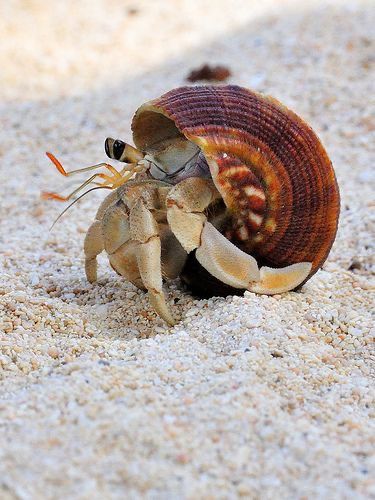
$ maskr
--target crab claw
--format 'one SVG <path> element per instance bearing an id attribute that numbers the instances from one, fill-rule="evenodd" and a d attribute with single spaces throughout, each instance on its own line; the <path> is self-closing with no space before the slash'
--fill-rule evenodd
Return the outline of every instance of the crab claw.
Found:
<path id="1" fill-rule="evenodd" d="M 294 289 L 306 280 L 312 268 L 312 263 L 308 262 L 303 262 L 290 265 L 283 268 L 278 268 L 262 267 L 260 270 L 260 280 L 249 284 L 248 290 L 260 294 L 266 294 L 271 295 L 286 292 Z"/>
<path id="2" fill-rule="evenodd" d="M 201 235 L 201 243 L 196 252 L 196 257 L 199 263 L 213 276 L 225 283 L 235 288 L 247 288 L 249 281 L 257 281 L 259 278 L 259 270 L 255 259 L 235 246 L 210 223 L 205 222 Z"/>

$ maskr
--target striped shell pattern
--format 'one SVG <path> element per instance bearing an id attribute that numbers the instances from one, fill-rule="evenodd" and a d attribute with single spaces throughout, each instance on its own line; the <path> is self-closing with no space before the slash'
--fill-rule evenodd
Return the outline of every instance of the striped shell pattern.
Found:
<path id="1" fill-rule="evenodd" d="M 213 180 L 231 216 L 231 223 L 225 228 L 224 235 L 237 246 L 260 261 L 272 267 L 281 267 L 300 262 L 312 262 L 312 267 L 308 279 L 320 268 L 326 259 L 335 238 L 338 221 L 340 201 L 338 188 L 333 168 L 325 150 L 314 131 L 300 117 L 273 98 L 236 86 L 215 86 L 184 87 L 175 89 L 158 98 L 141 106 L 136 113 L 132 125 L 134 142 L 138 149 L 145 151 L 162 141 L 181 136 L 197 145 L 203 154 Z"/>

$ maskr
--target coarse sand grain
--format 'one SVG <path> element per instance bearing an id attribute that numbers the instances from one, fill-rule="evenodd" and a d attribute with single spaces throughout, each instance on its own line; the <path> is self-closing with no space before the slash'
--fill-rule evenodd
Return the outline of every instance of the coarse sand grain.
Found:
<path id="1" fill-rule="evenodd" d="M 374 310 L 374 39 L 375 11 L 373 1 L 214 0 L 180 1 L 14 1 L 0 3 L 0 152 L 1 168 L 0 269 L 0 499 L 195 499 L 270 498 L 366 499 L 375 497 Z M 95 192 L 81 200 L 49 231 L 63 204 L 40 200 L 40 190 L 55 190 L 64 184 L 43 153 L 52 150 L 69 170 L 104 160 L 103 141 L 108 135 L 131 141 L 130 120 L 138 105 L 182 83 L 191 70 L 207 63 L 230 68 L 230 82 L 272 95 L 304 117 L 319 134 L 334 164 L 343 199 L 338 237 L 324 267 L 299 291 L 271 297 L 246 292 L 244 296 L 195 300 L 175 281 L 166 286 L 170 306 L 183 320 L 170 329 L 153 313 L 145 294 L 112 272 L 105 257 L 99 259 L 100 282 L 90 285 L 84 277 L 82 244 L 85 233 L 104 194 Z"/>

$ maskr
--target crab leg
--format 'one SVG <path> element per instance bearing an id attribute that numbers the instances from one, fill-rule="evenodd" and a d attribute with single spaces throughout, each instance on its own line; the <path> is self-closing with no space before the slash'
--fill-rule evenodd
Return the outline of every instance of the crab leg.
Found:
<path id="1" fill-rule="evenodd" d="M 128 209 L 122 201 L 118 201 L 115 205 L 108 208 L 103 218 L 102 223 L 104 242 L 104 247 L 108 256 L 110 264 L 115 271 L 139 288 L 143 290 L 145 289 L 141 279 L 137 261 L 138 243 L 131 240 Z"/>
<path id="2" fill-rule="evenodd" d="M 142 281 L 148 292 L 151 304 L 159 315 L 168 323 L 172 325 L 176 323 L 170 312 L 166 303 L 162 287 L 161 256 L 161 243 L 159 233 L 158 225 L 151 212 L 146 206 L 142 199 L 138 199 L 130 211 L 130 230 L 131 238 L 138 243 L 137 261 Z"/>
<path id="3" fill-rule="evenodd" d="M 195 177 L 183 180 L 172 188 L 169 192 L 166 200 L 167 210 L 167 218 L 169 226 L 183 247 L 188 253 L 200 246 L 202 230 L 207 217 L 202 213 L 214 200 L 220 197 L 219 193 L 211 180 Z"/>
<path id="4" fill-rule="evenodd" d="M 306 262 L 291 265 L 281 269 L 275 269 L 263 267 L 259 270 L 255 259 L 238 248 L 221 234 L 212 224 L 207 221 L 206 216 L 202 213 L 219 195 L 211 180 L 199 178 L 189 178 L 176 185 L 169 193 L 167 200 L 167 217 L 171 229 L 184 248 L 188 253 L 196 248 L 196 258 L 208 272 L 221 281 L 235 288 L 243 288 L 259 293 L 274 294 L 293 289 L 306 279 L 311 269 L 311 263 Z"/>
<path id="5" fill-rule="evenodd" d="M 95 220 L 87 231 L 84 242 L 85 264 L 85 270 L 87 278 L 90 283 L 96 281 L 97 277 L 97 257 L 104 249 L 104 242 L 102 232 L 101 220 L 107 208 L 109 207 L 118 201 L 118 193 L 115 191 L 106 197 L 100 206 L 96 214 Z"/>
<path id="6" fill-rule="evenodd" d="M 98 219 L 92 223 L 92 224 L 88 230 L 85 239 L 84 243 L 85 263 L 85 268 L 86 276 L 89 282 L 92 283 L 97 280 L 97 257 L 104 249 L 104 244 L 102 234 L 101 223 Z"/>

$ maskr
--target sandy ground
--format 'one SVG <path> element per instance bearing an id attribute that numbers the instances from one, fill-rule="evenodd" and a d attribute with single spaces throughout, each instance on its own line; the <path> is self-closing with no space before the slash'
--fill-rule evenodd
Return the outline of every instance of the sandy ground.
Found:
<path id="1" fill-rule="evenodd" d="M 373 195 L 373 54 L 371 32 L 375 23 L 373 3 L 358 1 L 328 2 L 171 0 L 158 2 L 17 0 L 0 3 L 0 104 L 1 214 L 0 351 L 0 495 L 1 499 L 206 498 L 369 498 L 374 496 L 374 332 L 371 328 L 372 291 L 371 272 L 374 238 Z M 58 189 L 63 182 L 44 156 L 46 149 L 55 152 L 69 169 L 104 160 L 103 141 L 109 135 L 130 141 L 130 117 L 141 103 L 183 83 L 188 72 L 205 61 L 230 65 L 233 75 L 230 81 L 273 95 L 300 114 L 317 130 L 333 161 L 342 193 L 342 211 L 337 241 L 323 269 L 300 292 L 271 297 L 247 293 L 242 297 L 196 301 L 183 291 L 178 281 L 167 288 L 169 302 L 184 319 L 170 330 L 153 313 L 144 294 L 119 278 L 101 258 L 99 284 L 88 285 L 83 272 L 82 245 L 84 234 L 103 195 L 95 192 L 80 202 L 49 233 L 49 227 L 63 205 L 39 200 L 41 189 Z"/>

